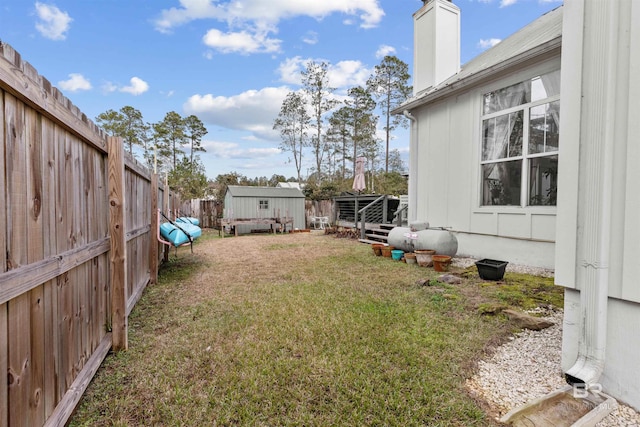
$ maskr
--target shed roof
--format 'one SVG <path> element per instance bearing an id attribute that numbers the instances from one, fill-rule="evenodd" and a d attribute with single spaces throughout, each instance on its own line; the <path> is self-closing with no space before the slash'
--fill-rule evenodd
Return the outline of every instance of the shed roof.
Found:
<path id="1" fill-rule="evenodd" d="M 521 63 L 538 56 L 560 48 L 562 36 L 562 6 L 559 7 L 545 14 L 463 65 L 458 73 L 436 86 L 431 87 L 409 99 L 392 112 L 399 115 L 404 110 L 411 109 L 443 97 L 451 93 L 489 78 L 504 69 Z"/>
<path id="2" fill-rule="evenodd" d="M 295 188 L 271 187 L 247 186 L 228 186 L 227 191 L 229 193 L 234 197 L 261 197 L 284 198 L 305 198 L 304 194 L 299 189 Z"/>

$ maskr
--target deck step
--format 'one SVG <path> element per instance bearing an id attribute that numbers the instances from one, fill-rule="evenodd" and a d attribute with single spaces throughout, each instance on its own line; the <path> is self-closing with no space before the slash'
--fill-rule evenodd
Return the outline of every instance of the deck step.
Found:
<path id="1" fill-rule="evenodd" d="M 365 236 L 368 238 L 373 240 L 378 239 L 386 242 L 388 240 L 388 236 L 387 235 L 377 234 L 366 233 Z"/>
<path id="2" fill-rule="evenodd" d="M 389 244 L 380 241 L 367 239 L 359 239 L 358 238 L 359 242 L 369 244 L 380 244 L 387 245 Z"/>
<path id="3" fill-rule="evenodd" d="M 377 233 L 381 235 L 388 235 L 391 230 L 390 229 L 380 228 L 376 228 L 372 229 L 368 229 L 366 230 L 373 233 Z"/>

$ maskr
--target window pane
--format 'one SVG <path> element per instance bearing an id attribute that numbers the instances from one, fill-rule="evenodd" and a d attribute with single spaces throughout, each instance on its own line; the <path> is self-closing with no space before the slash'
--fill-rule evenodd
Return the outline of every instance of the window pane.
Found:
<path id="1" fill-rule="evenodd" d="M 539 205 L 549 205 L 556 206 L 557 186 L 558 156 L 541 157 L 530 159 L 529 182 L 529 204 L 534 206 Z"/>
<path id="2" fill-rule="evenodd" d="M 522 161 L 515 161 L 501 162 L 482 165 L 483 186 L 482 195 L 482 205 L 504 205 L 502 206 L 512 205 L 521 206 L 521 191 Z"/>
<path id="3" fill-rule="evenodd" d="M 500 159 L 510 157 L 522 156 L 523 126 L 523 110 L 489 119 L 483 121 L 483 135 L 482 158 L 483 161 Z"/>
<path id="4" fill-rule="evenodd" d="M 560 93 L 560 70 L 558 70 L 532 79 L 531 100 L 534 101 L 542 100 L 552 96 L 559 95 Z"/>
<path id="5" fill-rule="evenodd" d="M 484 103 L 483 114 L 489 114 L 520 105 L 525 104 L 531 101 L 531 81 L 526 81 L 521 83 L 497 90 L 484 95 Z"/>
<path id="6" fill-rule="evenodd" d="M 549 103 L 531 108 L 530 113 L 530 138 L 529 153 L 541 153 L 558 151 L 559 143 L 559 118 L 560 101 Z"/>

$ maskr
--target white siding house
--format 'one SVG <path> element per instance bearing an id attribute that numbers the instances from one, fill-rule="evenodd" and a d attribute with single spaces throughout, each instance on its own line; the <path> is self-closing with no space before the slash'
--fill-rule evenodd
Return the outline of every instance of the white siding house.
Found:
<path id="1" fill-rule="evenodd" d="M 423 66 L 431 79 L 415 77 L 414 96 L 396 112 L 404 112 L 413 122 L 410 149 L 409 202 L 409 221 L 428 221 L 431 226 L 450 227 L 458 239 L 459 255 L 503 259 L 514 263 L 553 267 L 556 220 L 555 192 L 557 167 L 562 10 L 557 8 L 461 67 L 458 58 L 445 57 L 446 64 L 435 67 L 448 69 L 450 73 L 435 73 L 426 65 L 438 50 L 429 47 L 424 53 L 420 37 L 415 40 L 415 76 L 421 76 Z M 436 25 L 430 17 L 438 19 L 437 10 L 446 10 L 446 25 L 459 24 L 459 10 L 453 3 L 442 0 L 433 0 L 426 3 L 414 16 L 416 34 L 429 34 L 431 30 L 421 27 Z M 439 40 L 452 44 L 445 52 L 459 52 L 457 40 L 452 41 L 450 35 L 459 33 L 459 29 L 447 31 L 440 40 L 437 35 L 429 37 L 427 45 Z M 438 63 L 438 57 L 430 61 Z"/>
<path id="2" fill-rule="evenodd" d="M 414 15 L 414 96 L 393 112 L 407 116 L 412 121 L 410 150 L 409 221 L 426 221 L 437 227 L 449 227 L 459 240 L 458 254 L 552 268 L 556 270 L 556 283 L 566 288 L 563 334 L 562 366 L 568 381 L 604 389 L 609 395 L 640 409 L 640 249 L 640 136 L 640 2 L 635 0 L 600 1 L 594 0 L 565 0 L 565 4 L 543 16 L 461 67 L 451 52 L 459 53 L 459 8 L 447 0 L 424 0 L 424 5 Z"/>

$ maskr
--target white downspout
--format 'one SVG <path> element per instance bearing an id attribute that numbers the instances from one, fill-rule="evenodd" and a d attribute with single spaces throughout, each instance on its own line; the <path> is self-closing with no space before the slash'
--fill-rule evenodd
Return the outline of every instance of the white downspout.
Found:
<path id="1" fill-rule="evenodd" d="M 409 174 L 408 181 L 409 205 L 407 212 L 407 219 L 409 224 L 417 219 L 417 189 L 416 187 L 418 155 L 418 123 L 415 117 L 408 110 L 404 110 L 402 115 L 411 121 L 410 140 Z"/>
<path id="2" fill-rule="evenodd" d="M 580 290 L 580 328 L 577 358 L 573 366 L 564 373 L 568 384 L 584 384 L 588 388 L 597 384 L 605 366 L 607 331 L 607 309 L 609 293 L 610 258 L 612 223 L 612 208 L 614 173 L 614 156 L 617 118 L 616 99 L 617 70 L 619 59 L 617 55 L 619 8 L 619 2 L 602 3 L 582 0 L 574 3 L 569 10 L 579 12 L 580 18 L 573 21 L 572 25 L 580 23 L 584 30 L 581 49 L 582 53 L 582 74 L 580 99 L 567 100 L 567 108 L 578 107 L 580 112 L 579 131 L 580 150 L 579 168 L 576 277 Z M 563 46 L 563 51 L 571 50 L 577 46 Z"/>

